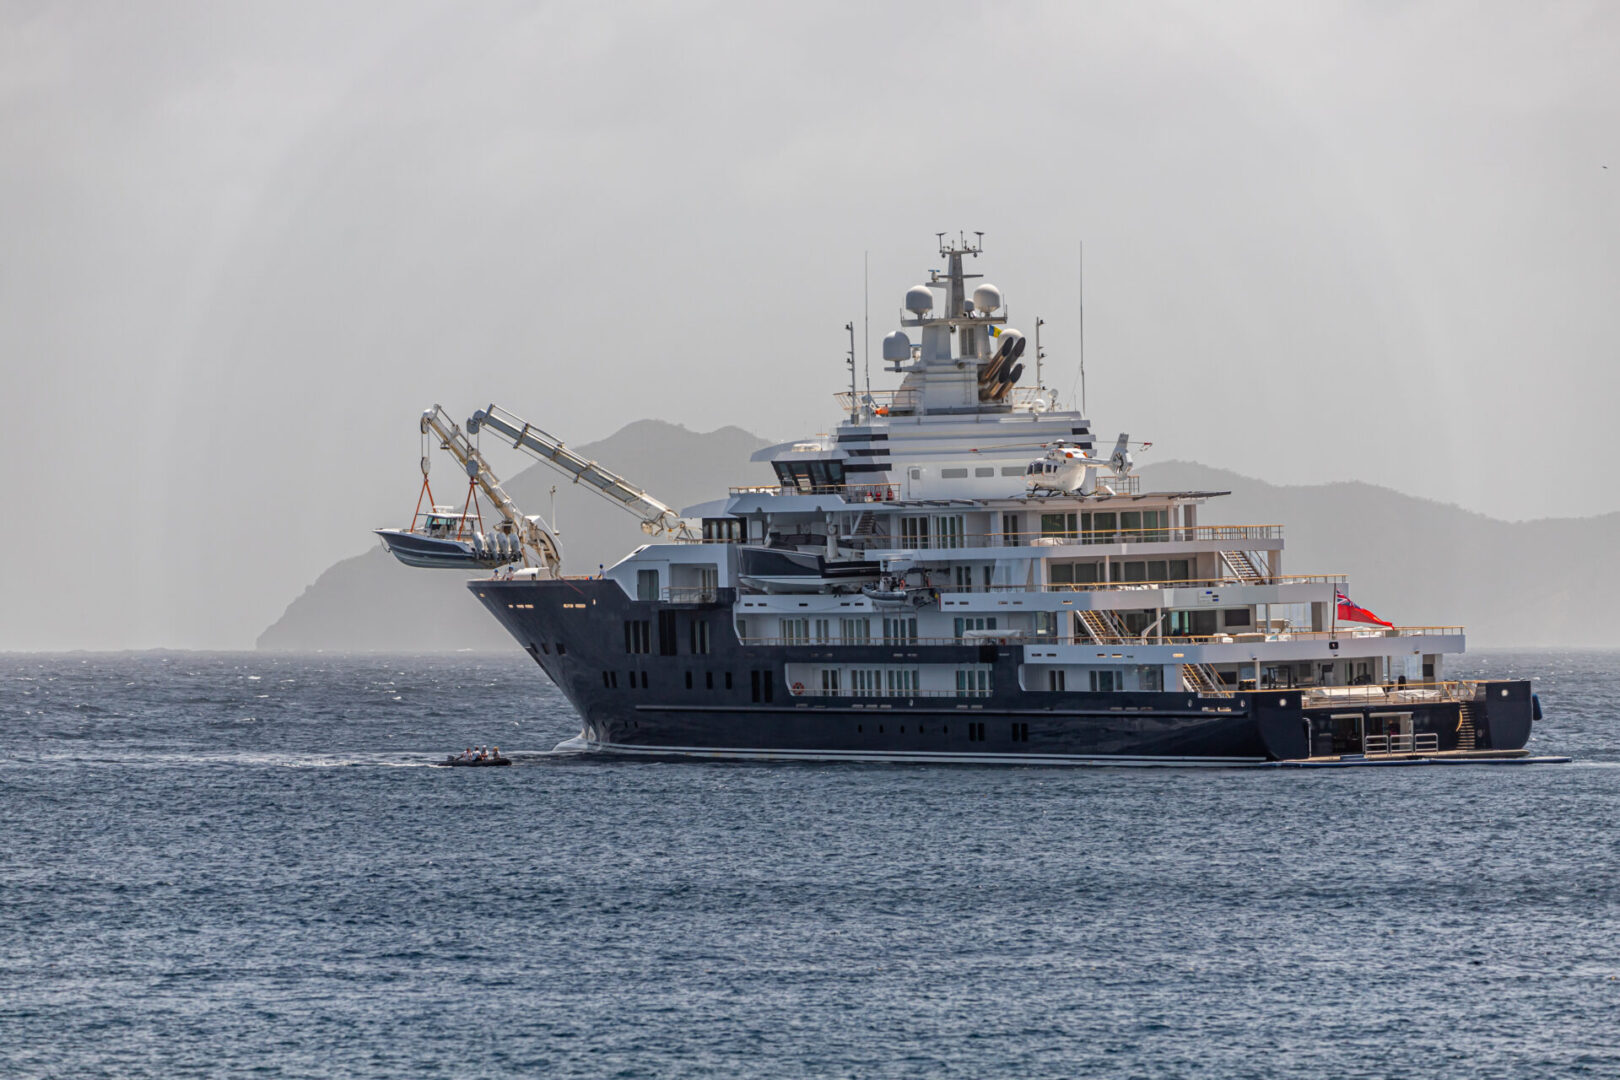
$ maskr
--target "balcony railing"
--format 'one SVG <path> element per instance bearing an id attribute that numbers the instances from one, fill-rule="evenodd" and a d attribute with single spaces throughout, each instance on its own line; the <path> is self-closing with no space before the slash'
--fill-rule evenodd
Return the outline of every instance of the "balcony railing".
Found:
<path id="1" fill-rule="evenodd" d="M 858 405 L 869 405 L 877 416 L 893 415 L 909 415 L 914 413 L 920 400 L 920 393 L 916 390 L 886 390 L 864 391 L 855 393 L 841 392 L 834 395 L 842 411 L 848 412 Z"/>
<path id="2" fill-rule="evenodd" d="M 1048 583 L 1043 585 L 937 586 L 936 591 L 953 594 L 984 593 L 1026 593 L 1031 591 L 1066 592 L 1110 590 L 1114 591 L 1137 590 L 1226 588 L 1247 585 L 1321 584 L 1345 585 L 1348 579 L 1345 574 L 1265 575 L 1258 579 L 1234 577 L 1074 583 Z"/>
<path id="3" fill-rule="evenodd" d="M 834 638 L 818 639 L 806 636 L 740 638 L 743 645 L 813 648 L 1006 645 L 1106 647 L 1119 646 L 1173 645 L 1192 646 L 1206 645 L 1443 636 L 1463 635 L 1465 628 L 1461 626 L 1425 626 L 1314 631 L 1297 630 L 1241 632 L 1210 635 L 1150 634 L 1105 635 L 1101 637 L 1043 634 L 1012 630 L 992 634 L 977 630 L 974 637 L 933 637 L 885 638 L 878 636 L 852 639 Z"/>
<path id="4" fill-rule="evenodd" d="M 1396 684 L 1374 684 L 1342 687 L 1304 686 L 1292 688 L 1301 694 L 1301 705 L 1310 708 L 1341 706 L 1382 706 L 1439 701 L 1467 702 L 1478 700 L 1482 684 L 1476 681 L 1443 682 Z M 1291 688 L 1272 687 L 1251 692 L 1258 693 L 1276 693 Z"/>
<path id="5" fill-rule="evenodd" d="M 746 485 L 729 487 L 730 495 L 766 495 L 770 496 L 815 495 L 838 495 L 847 503 L 863 503 L 894 502 L 899 498 L 897 485 L 888 483 L 850 484 L 815 484 L 808 483 L 801 485 Z"/>
<path id="6" fill-rule="evenodd" d="M 1275 524 L 1258 525 L 1172 526 L 1144 529 L 1121 529 L 1058 533 L 1033 531 L 1005 532 L 971 532 L 889 537 L 885 538 L 897 549 L 914 550 L 936 550 L 991 547 L 1053 547 L 1163 543 L 1268 541 L 1283 539 L 1283 526 Z"/>
<path id="7" fill-rule="evenodd" d="M 660 590 L 660 599 L 668 603 L 685 604 L 702 604 L 729 603 L 735 601 L 735 589 L 730 587 L 667 587 Z"/>

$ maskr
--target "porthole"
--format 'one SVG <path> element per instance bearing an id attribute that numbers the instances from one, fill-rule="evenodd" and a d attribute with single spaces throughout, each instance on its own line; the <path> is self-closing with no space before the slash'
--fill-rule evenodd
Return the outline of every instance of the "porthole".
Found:
<path id="1" fill-rule="evenodd" d="M 1278 705 L 1286 707 L 1288 704 L 1288 699 L 1285 697 L 1283 697 L 1278 699 Z"/>
<path id="2" fill-rule="evenodd" d="M 1502 688 L 1499 695 L 1503 698 L 1507 698 L 1509 696 L 1509 692 L 1507 688 Z"/>

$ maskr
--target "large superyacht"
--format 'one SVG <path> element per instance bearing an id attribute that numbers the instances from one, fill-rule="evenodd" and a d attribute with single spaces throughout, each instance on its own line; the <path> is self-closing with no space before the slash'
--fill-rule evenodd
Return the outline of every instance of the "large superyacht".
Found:
<path id="1" fill-rule="evenodd" d="M 1214 764 L 1520 759 L 1539 706 L 1528 681 L 1454 681 L 1447 664 L 1466 644 L 1461 626 L 1391 626 L 1353 603 L 1343 574 L 1284 572 L 1282 526 L 1201 524 L 1201 513 L 1222 491 L 1143 491 L 1128 436 L 1099 439 L 1090 421 L 1024 372 L 1040 356 L 1006 320 L 1003 293 L 964 268 L 982 244 L 963 238 L 939 242 L 944 268 L 905 293 L 906 319 L 882 341 L 882 360 L 899 385 L 882 391 L 857 386 L 852 346 L 850 390 L 836 395 L 842 415 L 832 432 L 761 450 L 778 483 L 733 488 L 726 497 L 679 513 L 535 427 L 493 406 L 473 415 L 465 434 L 436 408 L 422 418 L 502 512 L 496 530 L 443 541 L 392 530 L 383 538 L 406 559 L 406 543 L 450 545 L 440 564 L 413 548 L 414 565 L 454 565 L 459 557 L 494 571 L 468 586 L 571 701 L 583 719 L 578 744 L 600 752 L 732 758 L 1002 763 Z M 561 576 L 558 540 L 541 518 L 521 515 L 492 480 L 468 435 L 506 439 L 640 516 L 653 540 L 592 577 Z"/>

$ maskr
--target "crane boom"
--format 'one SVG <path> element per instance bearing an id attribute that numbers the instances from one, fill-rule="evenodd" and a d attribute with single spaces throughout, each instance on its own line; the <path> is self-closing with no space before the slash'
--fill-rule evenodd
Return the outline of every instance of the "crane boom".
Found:
<path id="1" fill-rule="evenodd" d="M 560 544 L 556 536 L 538 516 L 524 515 L 503 489 L 477 448 L 439 404 L 422 413 L 420 428 L 424 434 L 432 433 L 438 438 L 442 447 L 455 457 L 486 497 L 511 525 L 523 547 L 525 564 L 547 569 L 554 575 L 561 573 Z"/>
<path id="2" fill-rule="evenodd" d="M 676 511 L 621 476 L 568 450 L 561 441 L 522 419 L 491 404 L 487 409 L 476 411 L 466 424 L 468 432 L 475 434 L 482 428 L 489 428 L 511 439 L 515 448 L 523 449 L 641 519 L 642 530 L 649 535 L 671 534 L 692 539 L 691 531 Z"/>

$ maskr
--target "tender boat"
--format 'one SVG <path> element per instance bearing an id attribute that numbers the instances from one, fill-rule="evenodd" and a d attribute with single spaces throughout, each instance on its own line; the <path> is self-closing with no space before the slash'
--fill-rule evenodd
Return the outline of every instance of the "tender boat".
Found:
<path id="1" fill-rule="evenodd" d="M 463 758 L 459 755 L 450 755 L 443 761 L 436 764 L 444 767 L 493 767 L 508 766 L 512 764 L 509 758 L 499 756 L 468 760 Z"/>

